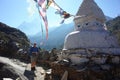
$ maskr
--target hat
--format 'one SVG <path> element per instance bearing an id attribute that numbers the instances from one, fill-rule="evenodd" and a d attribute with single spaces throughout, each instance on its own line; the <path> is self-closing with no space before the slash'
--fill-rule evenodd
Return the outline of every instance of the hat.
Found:
<path id="1" fill-rule="evenodd" d="M 36 43 L 33 44 L 36 45 Z"/>

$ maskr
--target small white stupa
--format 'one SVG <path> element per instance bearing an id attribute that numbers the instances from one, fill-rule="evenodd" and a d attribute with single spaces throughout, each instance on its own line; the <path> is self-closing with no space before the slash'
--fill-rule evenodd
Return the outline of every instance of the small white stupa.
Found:
<path id="1" fill-rule="evenodd" d="M 77 57 L 79 53 L 83 54 L 91 53 L 97 53 L 97 52 L 101 53 L 116 54 L 120 54 L 120 49 L 116 38 L 112 35 L 105 29 L 105 25 L 104 25 L 106 20 L 103 12 L 102 11 L 95 2 L 94 0 L 83 0 L 83 1 L 76 15 L 78 16 L 83 15 L 84 15 L 86 16 L 81 18 L 77 17 L 74 19 L 75 25 L 75 31 L 72 32 L 67 35 L 65 39 L 63 51 L 66 53 L 73 53 L 77 54 Z M 70 57 L 74 59 L 72 60 L 78 59 L 75 57 Z M 80 61 L 79 57 L 78 60 L 79 61 Z M 71 54 L 74 56 L 76 55 Z"/>

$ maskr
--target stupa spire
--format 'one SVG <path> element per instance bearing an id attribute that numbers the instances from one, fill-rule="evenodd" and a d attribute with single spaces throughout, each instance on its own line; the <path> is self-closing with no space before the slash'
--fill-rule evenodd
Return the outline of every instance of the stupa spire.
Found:
<path id="1" fill-rule="evenodd" d="M 105 17 L 103 12 L 98 6 L 95 2 L 94 0 L 83 0 L 82 4 L 81 5 L 78 10 L 77 14 L 75 15 L 86 15 L 86 17 L 80 18 L 75 18 L 74 20 L 76 25 L 80 24 L 84 24 L 82 23 L 92 21 L 97 21 L 103 24 L 105 21 Z"/>

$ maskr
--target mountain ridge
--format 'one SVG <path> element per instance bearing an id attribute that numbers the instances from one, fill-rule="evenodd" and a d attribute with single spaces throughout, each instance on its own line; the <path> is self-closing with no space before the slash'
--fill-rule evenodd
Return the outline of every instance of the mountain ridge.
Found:
<path id="1" fill-rule="evenodd" d="M 26 27 L 29 28 L 27 29 L 28 32 L 36 33 L 34 35 L 27 35 L 31 42 L 31 43 L 37 42 L 39 46 L 43 47 L 43 48 L 50 48 L 52 46 L 52 49 L 53 47 L 57 47 L 57 48 L 63 47 L 63 44 L 64 44 L 64 39 L 65 39 L 65 37 L 67 34 L 70 33 L 71 31 L 74 31 L 74 29 L 73 28 L 74 28 L 74 22 L 73 21 L 71 23 L 67 24 L 64 23 L 64 24 L 62 24 L 60 26 L 48 27 L 48 30 L 49 30 L 48 40 L 46 40 L 46 32 L 44 26 L 43 26 L 44 31 L 43 31 L 43 36 L 41 31 L 41 26 L 40 26 L 41 25 L 40 23 L 39 20 L 37 21 L 37 19 L 36 19 L 31 23 L 30 24 L 33 24 L 31 25 L 32 26 L 34 25 L 34 28 L 32 27 L 32 28 L 30 28 L 30 26 L 28 26 L 29 25 L 29 23 L 25 23 L 28 24 Z M 107 21 L 111 20 L 112 18 L 108 16 L 106 16 L 106 19 Z M 25 28 L 24 28 L 25 26 L 20 26 L 18 28 L 23 27 L 21 28 L 22 31 L 22 28 L 24 28 L 23 32 L 25 32 Z M 51 43 L 54 41 L 54 44 Z M 70 26 L 69 28 L 66 28 L 67 27 Z M 36 29 L 37 31 L 33 30 Z M 71 27 L 71 24 L 73 27 Z M 60 46 L 60 47 L 57 47 L 57 46 Z M 38 25 L 36 25 L 37 23 Z M 27 34 L 27 31 L 26 34 Z M 29 29 L 31 29 L 29 30 Z M 64 35 L 62 36 L 62 35 Z M 60 38 L 62 38 L 60 39 Z M 60 41 L 62 41 L 60 42 Z M 55 44 L 56 43 L 56 45 Z M 33 28 L 33 29 L 32 28 Z M 62 29 L 63 28 L 63 29 Z M 61 34 L 61 35 L 60 34 Z M 55 40 L 55 41 L 54 40 Z"/>
<path id="2" fill-rule="evenodd" d="M 29 37 L 29 38 L 31 41 L 31 43 L 35 43 L 34 42 L 38 43 L 39 47 L 40 45 L 41 47 L 49 50 L 53 48 L 57 48 L 61 49 L 63 47 L 65 36 L 66 38 L 66 35 L 74 30 L 74 23 L 69 23 L 71 24 L 64 24 L 59 27 L 58 27 L 54 29 L 52 30 L 54 31 L 49 32 L 48 39 L 47 41 L 44 34 L 43 38 L 44 37 L 42 40 L 42 36 L 38 35 L 38 36 Z M 42 43 L 43 43 L 43 45 L 39 44 Z"/>

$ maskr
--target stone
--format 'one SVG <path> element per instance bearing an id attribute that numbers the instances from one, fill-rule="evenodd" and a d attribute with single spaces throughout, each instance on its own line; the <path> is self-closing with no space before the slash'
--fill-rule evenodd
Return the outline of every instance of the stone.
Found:
<path id="1" fill-rule="evenodd" d="M 117 64 L 119 64 L 120 62 L 120 57 L 118 56 L 116 56 L 112 58 L 112 63 Z"/>
<path id="2" fill-rule="evenodd" d="M 69 68 L 67 65 L 67 67 L 63 65 L 61 65 L 57 63 L 51 63 L 52 65 L 51 64 L 52 72 L 52 79 L 50 80 L 61 80 L 62 77 L 66 70 L 68 72 L 65 77 L 67 77 L 68 79 L 69 80 L 118 80 L 120 79 L 119 75 L 120 77 L 120 68 L 119 70 L 120 65 L 112 66 L 106 64 L 104 65 L 94 65 L 88 64 L 86 68 L 86 69 L 79 71 L 78 70 L 74 68 L 69 66 Z M 68 73 L 68 77 L 67 76 Z"/>
<path id="3" fill-rule="evenodd" d="M 49 54 L 50 54 L 50 61 L 56 61 L 57 57 L 57 53 L 56 48 L 53 48 Z"/>
<path id="4" fill-rule="evenodd" d="M 72 63 L 68 60 L 64 59 L 60 61 L 57 62 L 60 64 L 66 66 L 70 66 L 70 63 Z"/>
<path id="5" fill-rule="evenodd" d="M 101 68 L 104 70 L 110 70 L 111 66 L 109 65 L 101 65 Z"/>
<path id="6" fill-rule="evenodd" d="M 3 62 L 0 62 L 0 80 L 9 80 L 7 79 L 12 80 L 17 80 L 19 78 L 21 80 L 29 80 L 27 79 L 26 78 L 26 77 L 15 69 L 14 67 L 10 65 Z"/>
<path id="7" fill-rule="evenodd" d="M 98 58 L 95 57 L 93 57 L 92 61 L 93 59 L 94 63 L 99 64 L 104 64 L 106 62 L 107 58 L 105 57 L 96 57 Z"/>
<path id="8" fill-rule="evenodd" d="M 69 56 L 69 60 L 70 59 L 72 63 L 77 64 L 79 64 L 84 63 L 89 61 L 90 60 L 85 57 L 80 57 L 80 56 L 76 54 L 73 54 Z"/>
<path id="9" fill-rule="evenodd" d="M 68 75 L 68 71 L 65 71 L 61 79 L 62 80 L 69 80 L 67 79 Z"/>
<path id="10" fill-rule="evenodd" d="M 43 56 L 42 54 L 42 59 L 45 60 L 49 60 L 50 56 L 48 51 L 44 51 Z"/>

